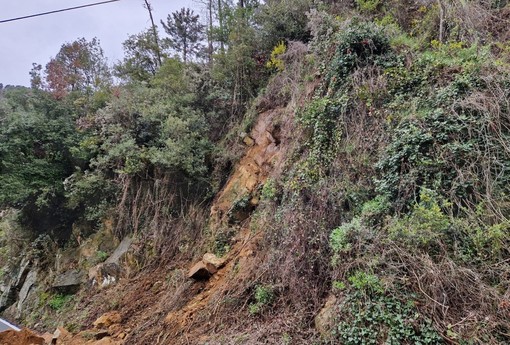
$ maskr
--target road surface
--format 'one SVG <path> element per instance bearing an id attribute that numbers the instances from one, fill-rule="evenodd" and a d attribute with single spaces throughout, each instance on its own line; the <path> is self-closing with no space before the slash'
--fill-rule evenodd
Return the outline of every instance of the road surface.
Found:
<path id="1" fill-rule="evenodd" d="M 3 319 L 0 319 L 0 332 L 7 331 L 7 330 L 11 330 L 20 331 L 20 328 L 17 327 L 13 325 L 7 321 Z"/>

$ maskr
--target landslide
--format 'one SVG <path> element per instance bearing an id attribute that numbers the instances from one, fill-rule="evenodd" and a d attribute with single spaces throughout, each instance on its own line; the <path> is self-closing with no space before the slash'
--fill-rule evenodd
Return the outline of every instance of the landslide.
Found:
<path id="1" fill-rule="evenodd" d="M 260 189 L 275 168 L 281 165 L 289 142 L 288 128 L 280 122 L 286 119 L 288 108 L 277 108 L 260 113 L 255 121 L 253 128 L 243 139 L 246 150 L 244 155 L 236 165 L 230 177 L 211 205 L 209 227 L 219 235 L 223 232 L 229 233 L 228 245 L 229 249 L 223 256 L 225 263 L 209 280 L 195 280 L 188 277 L 188 271 L 197 261 L 179 261 L 169 260 L 160 265 L 143 270 L 132 278 L 123 280 L 117 285 L 99 292 L 82 302 L 76 309 L 84 309 L 92 311 L 86 322 L 90 323 L 102 314 L 108 311 L 114 300 L 115 309 L 121 316 L 121 327 L 127 334 L 125 344 L 186 344 L 207 342 L 209 338 L 222 331 L 222 321 L 226 316 L 221 314 L 221 305 L 231 297 L 233 286 L 251 286 L 253 277 L 261 273 L 263 259 L 265 255 L 260 246 L 263 231 L 250 228 L 250 215 L 258 205 L 260 196 Z M 235 207 L 238 200 L 247 200 L 249 206 Z M 72 344 L 76 339 L 61 340 L 60 344 Z"/>

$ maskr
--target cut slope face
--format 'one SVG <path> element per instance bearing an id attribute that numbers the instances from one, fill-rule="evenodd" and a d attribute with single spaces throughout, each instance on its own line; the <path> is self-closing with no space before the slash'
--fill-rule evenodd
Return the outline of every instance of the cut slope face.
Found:
<path id="1" fill-rule="evenodd" d="M 217 325 L 214 320 L 219 317 L 216 313 L 222 302 L 222 298 L 228 294 L 234 282 L 240 284 L 249 279 L 260 265 L 261 255 L 257 255 L 259 241 L 262 233 L 254 233 L 248 228 L 242 227 L 232 240 L 232 248 L 226 255 L 226 264 L 206 282 L 198 282 L 194 284 L 203 284 L 202 289 L 193 295 L 183 294 L 183 298 L 187 299 L 182 307 L 168 313 L 165 318 L 165 334 L 163 343 L 204 343 Z M 216 228 L 227 225 L 233 216 L 237 221 L 245 220 L 258 203 L 258 190 L 265 182 L 273 169 L 281 163 L 285 151 L 281 139 L 280 127 L 275 124 L 285 112 L 282 108 L 267 111 L 259 115 L 256 123 L 249 135 L 244 138 L 244 142 L 249 147 L 244 156 L 236 166 L 231 176 L 211 207 L 211 228 Z M 235 208 L 236 202 L 241 199 L 248 200 L 251 207 L 236 214 Z"/>

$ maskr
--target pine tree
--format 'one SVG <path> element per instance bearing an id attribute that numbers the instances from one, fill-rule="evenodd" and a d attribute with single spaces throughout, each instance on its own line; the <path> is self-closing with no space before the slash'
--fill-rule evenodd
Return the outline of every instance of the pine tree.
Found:
<path id="1" fill-rule="evenodd" d="M 202 41 L 204 38 L 204 25 L 199 22 L 199 15 L 195 15 L 193 11 L 188 8 L 184 8 L 169 15 L 168 15 L 166 23 L 161 21 L 166 33 L 170 36 L 166 40 L 170 47 L 179 53 L 182 53 L 182 58 L 185 63 L 187 63 L 190 57 L 199 53 L 203 47 Z"/>

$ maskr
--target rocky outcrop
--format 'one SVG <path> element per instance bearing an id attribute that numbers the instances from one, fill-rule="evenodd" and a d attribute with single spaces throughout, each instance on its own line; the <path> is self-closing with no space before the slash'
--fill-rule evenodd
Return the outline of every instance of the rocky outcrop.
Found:
<path id="1" fill-rule="evenodd" d="M 127 253 L 130 248 L 133 241 L 131 237 L 125 237 L 118 246 L 112 254 L 105 262 L 107 264 L 111 263 L 118 264 L 122 257 Z"/>
<path id="2" fill-rule="evenodd" d="M 133 241 L 131 237 L 125 237 L 117 247 L 110 257 L 106 261 L 91 268 L 88 273 L 88 279 L 91 285 L 101 288 L 107 287 L 111 285 L 116 284 L 124 273 L 120 263 L 124 256 L 129 250 Z"/>
<path id="3" fill-rule="evenodd" d="M 74 293 L 80 288 L 81 284 L 83 284 L 85 280 L 85 276 L 83 271 L 79 270 L 71 270 L 60 274 L 55 279 L 51 287 L 63 293 L 68 293 L 66 294 Z"/>
<path id="4" fill-rule="evenodd" d="M 100 317 L 93 323 L 94 327 L 98 328 L 99 329 L 107 328 L 114 324 L 120 324 L 122 319 L 121 316 L 118 312 L 109 312 L 104 314 Z"/>
<path id="5" fill-rule="evenodd" d="M 257 188 L 263 185 L 273 168 L 281 161 L 283 152 L 280 143 L 280 129 L 274 125 L 277 118 L 282 115 L 284 109 L 275 109 L 260 114 L 256 123 L 253 129 L 249 134 L 243 133 L 241 136 L 245 145 L 248 147 L 246 154 L 240 161 L 223 189 L 218 195 L 211 210 L 211 224 L 218 226 L 223 223 L 231 221 L 240 222 L 246 219 L 257 206 L 258 200 L 256 197 L 257 192 Z"/>
<path id="6" fill-rule="evenodd" d="M 31 265 L 31 261 L 25 257 L 20 263 L 19 270 L 16 276 L 10 280 L 7 284 L 3 286 L 2 293 L 0 297 L 0 313 L 16 302 L 17 298 L 18 291 L 23 287 L 28 274 L 29 274 Z"/>
<path id="7" fill-rule="evenodd" d="M 191 268 L 188 274 L 188 277 L 197 280 L 202 280 L 210 278 L 211 276 L 217 272 L 217 270 L 215 266 L 209 263 L 204 263 L 203 261 L 199 261 Z"/>
<path id="8" fill-rule="evenodd" d="M 117 312 L 108 312 L 99 317 L 93 324 L 93 328 L 82 331 L 77 334 L 73 334 L 62 327 L 58 327 L 53 334 L 47 333 L 42 336 L 45 342 L 40 344 L 57 345 L 119 345 L 123 344 L 128 336 L 125 329 L 124 330 L 120 324 L 122 320 L 121 315 Z M 16 345 L 28 345 L 33 343 L 16 343 Z M 0 340 L 0 345 L 4 345 L 1 342 Z"/>
<path id="9" fill-rule="evenodd" d="M 207 263 L 205 264 L 210 264 L 214 265 L 216 269 L 219 269 L 223 267 L 226 263 L 226 259 L 222 258 L 219 258 L 215 255 L 211 253 L 207 253 L 203 255 L 202 262 Z"/>
<path id="10" fill-rule="evenodd" d="M 31 270 L 27 275 L 23 285 L 20 291 L 18 296 L 17 309 L 17 313 L 16 317 L 19 318 L 23 309 L 24 304 L 27 299 L 28 296 L 31 291 L 33 286 L 36 284 L 38 276 L 36 270 Z"/>

